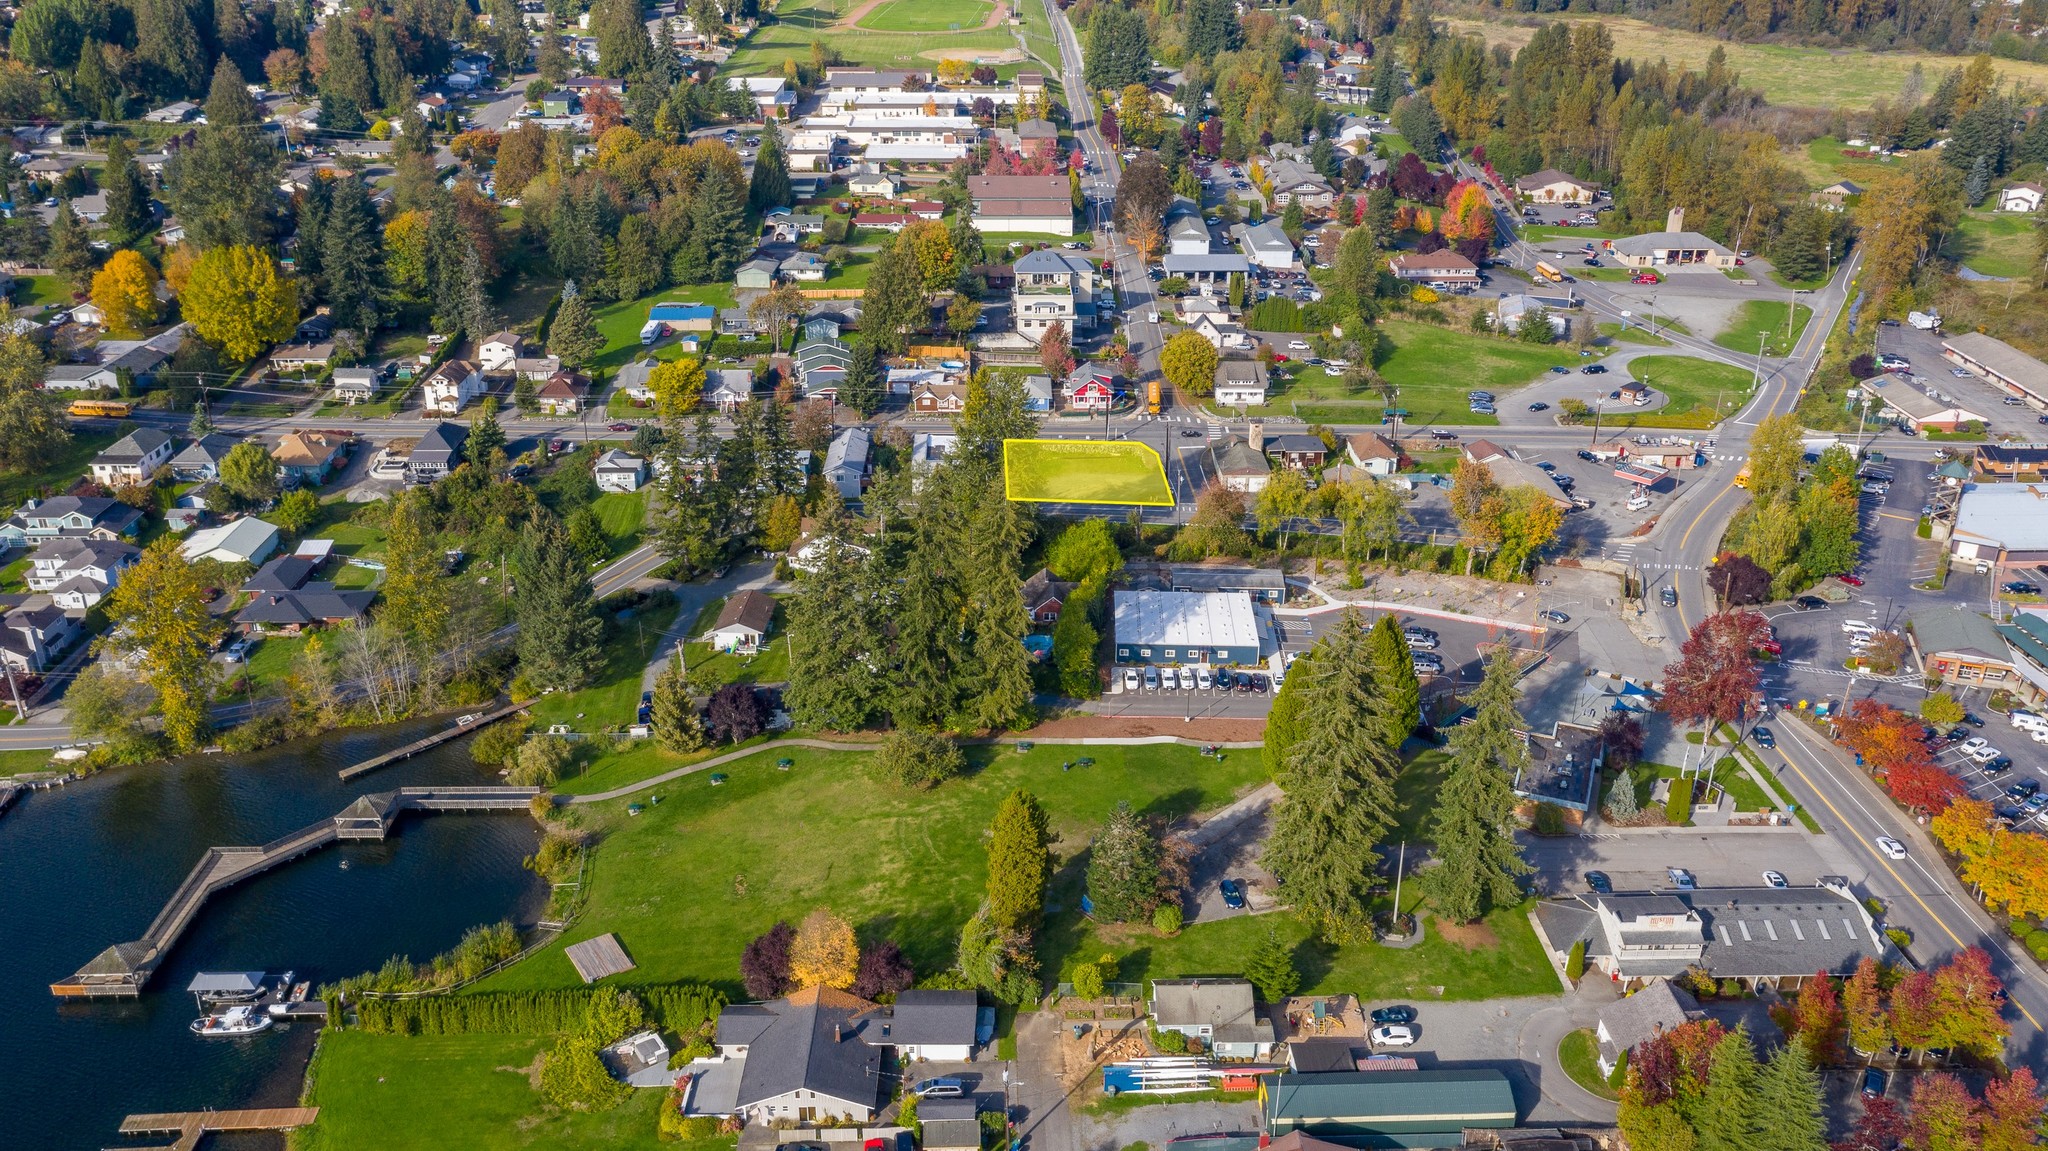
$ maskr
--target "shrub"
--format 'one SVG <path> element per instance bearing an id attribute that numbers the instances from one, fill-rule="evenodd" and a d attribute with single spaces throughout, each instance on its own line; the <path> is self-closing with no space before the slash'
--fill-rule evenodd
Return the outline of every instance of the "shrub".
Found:
<path id="1" fill-rule="evenodd" d="M 1186 1036 L 1176 1031 L 1163 1031 L 1153 1027 L 1151 1034 L 1151 1040 L 1154 1047 L 1161 1052 L 1167 1054 L 1181 1054 L 1187 1052 L 1188 1044 Z"/>
<path id="2" fill-rule="evenodd" d="M 1733 978 L 1722 980 L 1717 991 L 1723 998 L 1742 998 L 1744 994 L 1741 984 Z"/>
<path id="3" fill-rule="evenodd" d="M 1105 954 L 1100 959 L 1077 966 L 1072 974 L 1071 982 L 1076 996 L 1083 999 L 1100 999 L 1105 993 L 1108 973 L 1114 969 L 1116 961 L 1113 956 Z"/>
<path id="4" fill-rule="evenodd" d="M 1176 935 L 1181 931 L 1184 921 L 1182 909 L 1177 904 L 1161 904 L 1152 914 L 1152 926 L 1163 935 L 1171 936 Z"/>
<path id="5" fill-rule="evenodd" d="M 719 1122 L 717 1118 L 705 1116 L 685 1116 L 681 1110 L 683 1100 L 681 1094 L 673 1092 L 665 1101 L 660 1112 L 658 1124 L 658 1137 L 664 1141 L 682 1141 L 708 1138 L 718 1134 Z"/>
<path id="6" fill-rule="evenodd" d="M 1535 834 L 1545 836 L 1556 836 L 1565 834 L 1566 826 L 1564 810 L 1557 805 L 1546 802 L 1539 802 L 1534 810 L 1533 829 Z"/>
<path id="7" fill-rule="evenodd" d="M 893 731 L 872 761 L 873 768 L 881 776 L 902 786 L 920 790 L 927 790 L 962 773 L 965 768 L 965 759 L 957 745 L 941 734 L 920 728 L 906 727 Z"/>
<path id="8" fill-rule="evenodd" d="M 1608 1077 L 1607 1082 L 1610 1087 L 1619 1091 L 1626 1081 L 1628 1058 L 1628 1051 L 1623 1051 L 1617 1059 L 1615 1067 Z"/>
<path id="9" fill-rule="evenodd" d="M 1694 783 L 1692 779 L 1673 779 L 1670 783 L 1670 787 L 1665 806 L 1665 813 L 1668 821 L 1674 826 L 1688 826 L 1690 822 Z"/>
<path id="10" fill-rule="evenodd" d="M 1566 967 L 1566 973 L 1568 978 L 1575 983 L 1583 977 L 1586 969 L 1585 957 L 1587 945 L 1585 940 L 1582 939 L 1574 942 L 1569 952 Z"/>
<path id="11" fill-rule="evenodd" d="M 600 1059 L 598 1042 L 586 1035 L 573 1035 L 561 1039 L 544 1058 L 541 1066 L 539 1088 L 542 1095 L 549 1103 L 565 1109 L 584 1110 L 605 1110 L 623 1101 L 630 1089 L 612 1077 Z"/>
<path id="12" fill-rule="evenodd" d="M 1913 938 L 1909 930 L 1896 927 L 1888 927 L 1885 932 L 1887 939 L 1895 946 L 1903 950 L 1911 944 Z"/>

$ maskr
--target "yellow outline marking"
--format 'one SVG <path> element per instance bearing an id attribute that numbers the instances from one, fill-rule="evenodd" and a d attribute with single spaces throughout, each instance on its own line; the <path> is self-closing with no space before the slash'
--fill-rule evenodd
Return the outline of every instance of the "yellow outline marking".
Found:
<path id="1" fill-rule="evenodd" d="M 1003 443 L 1005 495 L 1007 499 L 1016 502 L 1062 503 L 1150 507 L 1173 507 L 1176 503 L 1161 455 L 1149 445 L 1133 440 L 1007 439 Z M 1146 500 L 1061 497 L 1018 495 L 1012 481 L 1012 448 L 1017 447 L 1041 448 L 1047 446 L 1068 449 L 1064 452 L 1032 452 L 1043 460 L 1063 454 L 1101 459 L 1118 456 L 1130 457 L 1141 453 L 1154 470 L 1159 488 L 1165 497 Z M 1097 449 L 1093 453 L 1076 449 Z"/>

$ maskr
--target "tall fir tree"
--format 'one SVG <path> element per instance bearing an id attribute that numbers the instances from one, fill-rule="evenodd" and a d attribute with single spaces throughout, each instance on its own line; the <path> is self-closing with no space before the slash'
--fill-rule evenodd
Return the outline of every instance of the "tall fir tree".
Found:
<path id="1" fill-rule="evenodd" d="M 1114 922 L 1148 921 L 1159 900 L 1159 845 L 1149 829 L 1127 801 L 1120 801 L 1094 840 L 1086 872 L 1087 889 L 1095 917 Z"/>
<path id="2" fill-rule="evenodd" d="M 888 663 L 888 644 L 879 627 L 887 612 L 884 590 L 873 577 L 867 553 L 847 542 L 851 525 L 836 517 L 825 524 L 816 540 L 815 570 L 807 573 L 787 611 L 791 679 L 784 698 L 794 720 L 805 727 L 854 732 L 873 724 L 883 714 L 884 680 L 876 671 Z"/>
<path id="3" fill-rule="evenodd" d="M 734 178 L 724 167 L 713 165 L 703 175 L 691 200 L 689 237 L 675 256 L 673 275 L 678 282 L 690 284 L 717 283 L 729 279 L 743 257 L 749 242 L 744 228 L 745 198 Z"/>
<path id="4" fill-rule="evenodd" d="M 749 189 L 749 203 L 758 212 L 763 212 L 772 207 L 787 207 L 793 202 L 793 192 L 786 159 L 782 146 L 780 129 L 772 122 L 763 128 L 762 143 L 756 156 Z"/>
<path id="5" fill-rule="evenodd" d="M 1760 1075 L 1758 1061 L 1746 1027 L 1740 1025 L 1717 1042 L 1710 1057 L 1705 1089 L 1690 1102 L 1688 1119 L 1698 1137 L 1700 1151 L 1734 1151 L 1776 1145 L 1766 1141 L 1777 1118 L 1761 1111 L 1758 1091 Z"/>
<path id="6" fill-rule="evenodd" d="M 1768 1118 L 1765 1139 L 1750 1146 L 1778 1151 L 1827 1151 L 1826 1123 L 1822 1110 L 1821 1083 L 1805 1044 L 1793 1041 L 1780 1047 L 1765 1064 L 1755 1086 L 1757 1112 Z"/>
<path id="7" fill-rule="evenodd" d="M 574 368 L 584 367 L 603 349 L 605 340 L 597 330 L 591 310 L 579 291 L 575 281 L 565 281 L 556 315 L 550 326 L 547 344 L 549 351 L 559 357 L 564 365 Z"/>
<path id="8" fill-rule="evenodd" d="M 883 398 L 883 379 L 878 348 L 864 337 L 853 340 L 850 365 L 840 389 L 840 400 L 864 417 L 870 417 L 880 408 Z"/>
<path id="9" fill-rule="evenodd" d="M 1415 673 L 1413 654 L 1396 618 L 1390 613 L 1382 615 L 1372 628 L 1370 646 L 1380 689 L 1381 737 L 1388 747 L 1397 752 L 1421 722 L 1421 696 L 1419 679 Z"/>
<path id="10" fill-rule="evenodd" d="M 706 736 L 683 669 L 679 650 L 676 658 L 670 661 L 657 680 L 651 703 L 651 718 L 656 738 L 667 751 L 686 753 L 703 748 Z"/>
<path id="11" fill-rule="evenodd" d="M 1369 932 L 1369 905 L 1382 843 L 1394 824 L 1394 783 L 1401 761 L 1380 741 L 1376 684 L 1362 620 L 1355 610 L 1347 610 L 1337 627 L 1318 642 L 1302 705 L 1304 730 L 1278 779 L 1285 795 L 1278 803 L 1263 863 L 1279 880 L 1280 894 L 1306 923 L 1327 940 L 1339 941 Z"/>
<path id="12" fill-rule="evenodd" d="M 1280 1005 L 1300 987 L 1300 974 L 1294 962 L 1291 951 L 1276 930 L 1270 924 L 1245 961 L 1245 978 L 1254 985 L 1261 999 L 1272 1005 Z"/>
<path id="13" fill-rule="evenodd" d="M 124 138 L 117 136 L 108 143 L 101 184 L 105 197 L 105 213 L 101 221 L 107 241 L 116 248 L 130 246 L 142 237 L 151 225 L 149 193 L 133 160 L 132 148 Z"/>
<path id="14" fill-rule="evenodd" d="M 1045 889 L 1051 875 L 1050 844 L 1052 840 L 1048 814 L 1033 794 L 1019 787 L 1001 802 L 991 825 L 988 854 L 987 914 L 991 923 L 1004 932 L 1029 933 L 1037 929 L 1043 913 Z"/>
<path id="15" fill-rule="evenodd" d="M 652 40 L 643 18 L 639 0 L 596 0 L 590 11 L 589 30 L 597 42 L 601 75 L 634 79 L 657 66 L 657 61 Z"/>
<path id="16" fill-rule="evenodd" d="M 205 105 L 206 123 L 198 129 L 193 144 L 178 151 L 166 172 L 171 206 L 191 240 L 203 249 L 236 244 L 265 245 L 270 239 L 276 183 L 277 154 L 260 128 L 261 118 L 242 78 L 229 60 L 220 60 Z"/>
<path id="17" fill-rule="evenodd" d="M 70 280 L 75 289 L 84 289 L 97 262 L 85 230 L 68 203 L 60 202 L 49 231 L 48 260 L 50 267 Z"/>
<path id="18" fill-rule="evenodd" d="M 604 666 L 604 622 L 597 608 L 587 566 L 572 544 L 563 522 L 551 513 L 536 512 L 524 535 L 515 602 L 520 629 L 517 644 L 521 677 L 535 689 L 571 690 L 589 682 Z"/>
<path id="19" fill-rule="evenodd" d="M 196 94 L 205 82 L 205 45 L 185 0 L 139 0 L 131 6 L 135 32 L 134 63 L 149 94 L 169 101 Z"/>
<path id="20" fill-rule="evenodd" d="M 381 321 L 384 286 L 383 231 L 366 189 L 358 178 L 346 178 L 335 183 L 321 243 L 327 302 L 335 327 L 370 334 Z"/>
<path id="21" fill-rule="evenodd" d="M 1423 874 L 1420 881 L 1442 917 L 1463 923 L 1475 919 L 1490 907 L 1506 905 L 1519 899 L 1519 879 L 1534 870 L 1521 858 L 1514 838 L 1516 797 L 1510 784 L 1529 763 L 1528 750 L 1521 733 L 1526 727 L 1516 708 L 1518 671 L 1510 644 L 1498 644 L 1487 660 L 1483 680 L 1471 698 L 1475 711 L 1472 719 L 1450 732 L 1450 773 L 1436 796 L 1431 815 L 1431 836 L 1438 865 Z"/>

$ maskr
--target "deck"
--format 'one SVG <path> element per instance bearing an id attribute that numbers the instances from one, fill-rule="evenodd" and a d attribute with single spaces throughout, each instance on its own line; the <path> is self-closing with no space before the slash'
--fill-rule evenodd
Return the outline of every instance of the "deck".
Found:
<path id="1" fill-rule="evenodd" d="M 385 838 L 397 818 L 406 811 L 526 810 L 540 789 L 531 787 L 476 786 L 407 788 L 360 797 L 342 812 L 259 847 L 212 847 L 201 857 L 139 939 L 110 946 L 66 980 L 51 985 L 52 994 L 59 997 L 135 997 L 213 893 L 304 854 L 340 840 Z"/>
<path id="2" fill-rule="evenodd" d="M 119 1130 L 124 1135 L 176 1133 L 178 1137 L 173 1143 L 161 1146 L 161 1151 L 188 1151 L 198 1145 L 204 1135 L 212 1132 L 288 1130 L 312 1124 L 317 1117 L 318 1107 L 288 1107 L 244 1110 L 133 1114 L 124 1119 Z M 155 1148 L 140 1149 L 123 1147 L 108 1151 L 159 1151 Z"/>
<path id="3" fill-rule="evenodd" d="M 340 770 L 337 774 L 341 780 L 348 781 L 411 757 L 526 709 L 529 705 L 525 703 L 514 703 L 485 714 L 459 717 L 453 727 L 432 734 L 396 749 Z"/>

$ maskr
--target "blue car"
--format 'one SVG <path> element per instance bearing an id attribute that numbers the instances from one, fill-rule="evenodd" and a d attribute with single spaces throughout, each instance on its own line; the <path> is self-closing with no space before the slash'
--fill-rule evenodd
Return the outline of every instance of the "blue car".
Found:
<path id="1" fill-rule="evenodd" d="M 1227 907 L 1234 910 L 1246 908 L 1246 900 L 1241 885 L 1235 879 L 1223 879 L 1219 886 L 1222 897 Z"/>
<path id="2" fill-rule="evenodd" d="M 1775 748 L 1775 742 L 1774 735 L 1768 727 L 1756 727 L 1751 734 L 1759 746 L 1765 748 Z"/>

